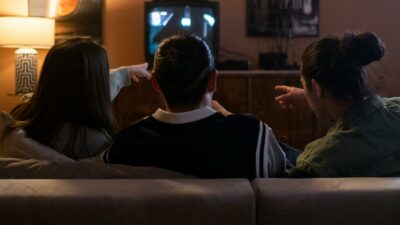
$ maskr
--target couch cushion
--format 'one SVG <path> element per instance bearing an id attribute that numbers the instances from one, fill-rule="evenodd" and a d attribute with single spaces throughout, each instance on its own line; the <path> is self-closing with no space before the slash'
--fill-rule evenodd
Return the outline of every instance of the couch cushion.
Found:
<path id="1" fill-rule="evenodd" d="M 257 179 L 252 182 L 256 194 L 257 208 L 257 224 L 262 225 L 303 225 L 368 225 L 399 224 L 400 200 L 400 178 L 339 178 L 317 179 Z"/>
<path id="2" fill-rule="evenodd" d="M 138 179 L 153 178 L 187 178 L 191 176 L 168 170 L 159 168 L 145 167 L 136 167 L 113 164 L 106 164 L 94 162 L 78 162 L 74 161 L 68 162 L 62 162 L 32 159 L 28 160 L 9 158 L 0 158 L 0 178 L 16 178 L 21 179 L 25 178 L 48 179 L 57 179 L 61 178 L 66 179 L 81 179 L 88 178 L 86 179 L 105 178 L 134 178 Z"/>
<path id="3" fill-rule="evenodd" d="M 73 224 L 129 224 L 152 225 L 222 225 L 226 224 L 233 225 L 255 225 L 255 204 L 254 195 L 250 183 L 244 179 L 204 180 L 199 179 L 189 180 L 185 179 L 167 180 L 148 179 L 146 180 L 0 180 L 0 221 L 4 224 L 10 225 L 17 224 Z"/>

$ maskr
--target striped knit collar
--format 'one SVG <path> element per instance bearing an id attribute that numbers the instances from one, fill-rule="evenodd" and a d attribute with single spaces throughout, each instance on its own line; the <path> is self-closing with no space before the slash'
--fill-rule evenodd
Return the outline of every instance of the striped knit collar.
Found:
<path id="1" fill-rule="evenodd" d="M 160 121 L 165 123 L 176 124 L 183 124 L 197 121 L 203 119 L 212 115 L 216 113 L 216 111 L 212 109 L 213 108 L 207 106 L 207 107 L 200 108 L 192 111 L 190 111 L 179 113 L 168 112 L 160 108 L 151 116 L 154 118 Z"/>

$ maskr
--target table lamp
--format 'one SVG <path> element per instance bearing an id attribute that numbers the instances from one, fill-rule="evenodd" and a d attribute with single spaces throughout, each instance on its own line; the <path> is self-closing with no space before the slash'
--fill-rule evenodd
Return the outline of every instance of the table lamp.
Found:
<path id="1" fill-rule="evenodd" d="M 0 47 L 18 48 L 15 53 L 15 64 L 16 68 L 15 72 L 16 86 L 15 94 L 33 93 L 37 82 L 37 51 L 33 48 L 39 48 L 48 49 L 54 44 L 55 28 L 55 22 L 53 18 L 31 17 L 0 17 Z"/>

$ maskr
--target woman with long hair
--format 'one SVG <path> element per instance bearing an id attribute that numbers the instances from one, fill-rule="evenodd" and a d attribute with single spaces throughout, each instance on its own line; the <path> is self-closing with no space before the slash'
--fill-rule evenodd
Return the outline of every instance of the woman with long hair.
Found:
<path id="1" fill-rule="evenodd" d="M 14 108 L 11 112 L 14 122 L 8 126 L 9 130 L 22 129 L 28 137 L 73 159 L 81 159 L 96 156 L 110 146 L 116 131 L 116 124 L 111 107 L 111 101 L 118 93 L 121 88 L 130 84 L 130 78 L 136 80 L 140 77 L 151 77 L 146 70 L 147 64 L 137 66 L 123 67 L 109 71 L 108 61 L 106 51 L 99 45 L 89 39 L 81 38 L 74 38 L 53 46 L 49 51 L 45 59 L 37 87 L 31 98 Z M 10 132 L 3 131 L 3 138 Z M 3 150 L 8 146 L 2 146 Z"/>

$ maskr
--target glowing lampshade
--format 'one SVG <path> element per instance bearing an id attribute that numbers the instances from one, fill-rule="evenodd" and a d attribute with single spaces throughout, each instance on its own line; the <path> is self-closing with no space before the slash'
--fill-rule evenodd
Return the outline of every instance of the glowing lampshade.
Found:
<path id="1" fill-rule="evenodd" d="M 28 16 L 29 9 L 28 6 L 30 1 L 26 0 L 0 0 L 0 15 L 7 16 Z"/>
<path id="2" fill-rule="evenodd" d="M 54 19 L 47 18 L 31 17 L 0 17 L 0 46 L 5 47 L 9 47 L 18 48 L 22 47 L 39 48 L 49 48 L 54 44 L 54 40 L 55 24 Z"/>

